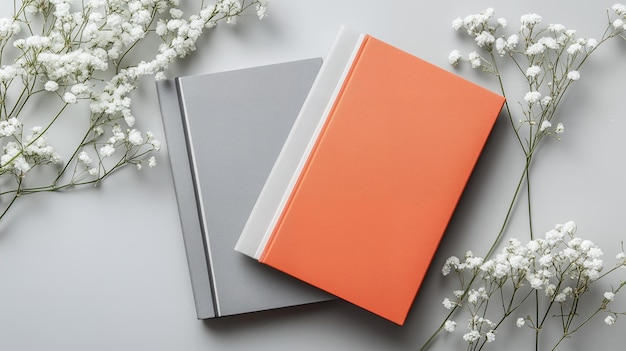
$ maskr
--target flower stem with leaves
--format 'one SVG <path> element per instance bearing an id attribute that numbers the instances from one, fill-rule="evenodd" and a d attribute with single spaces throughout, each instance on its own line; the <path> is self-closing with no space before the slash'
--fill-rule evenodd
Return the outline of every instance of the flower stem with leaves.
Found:
<path id="1" fill-rule="evenodd" d="M 15 0 L 13 16 L 0 19 L 0 155 L 0 221 L 18 199 L 26 195 L 47 191 L 55 191 L 87 184 L 98 184 L 122 167 L 129 165 L 153 167 L 156 163 L 154 153 L 161 145 L 152 133 L 140 131 L 135 125 L 136 117 L 133 112 L 131 95 L 137 88 L 142 77 L 147 76 L 164 79 L 164 73 L 170 64 L 195 50 L 197 41 L 205 30 L 215 27 L 219 22 L 235 23 L 237 18 L 252 9 L 260 19 L 267 16 L 265 0 L 218 0 L 209 6 L 202 3 L 197 13 L 185 18 L 177 0 Z M 62 131 L 65 114 L 70 109 L 77 109 L 76 135 Z M 65 156 L 52 147 L 54 136 L 63 134 L 64 143 L 75 145 Z"/>
<path id="2" fill-rule="evenodd" d="M 556 137 L 559 141 L 564 131 L 564 122 L 559 121 L 558 108 L 570 87 L 581 78 L 581 69 L 589 57 L 604 43 L 614 38 L 625 38 L 626 7 L 618 3 L 607 12 L 608 23 L 600 39 L 577 37 L 576 31 L 559 24 L 541 25 L 542 17 L 533 13 L 520 16 L 521 28 L 514 34 L 506 34 L 508 20 L 494 17 L 495 11 L 490 8 L 478 14 L 455 19 L 452 28 L 464 31 L 473 38 L 480 51 L 472 51 L 467 57 L 470 66 L 496 76 L 501 92 L 507 99 L 504 107 L 516 139 L 524 156 L 524 166 L 501 227 L 483 258 L 477 258 L 469 251 L 463 262 L 453 257 L 446 262 L 443 272 L 446 276 L 452 269 L 456 271 L 462 288 L 454 292 L 455 301 L 445 298 L 443 306 L 450 310 L 445 319 L 420 349 L 426 349 L 441 331 L 453 331 L 457 325 L 452 318 L 463 307 L 470 315 L 467 334 L 462 335 L 470 350 L 480 350 L 495 339 L 496 331 L 503 321 L 530 301 L 534 301 L 534 317 L 518 318 L 517 326 L 530 326 L 535 332 L 535 349 L 539 349 L 539 339 L 552 310 L 558 306 L 560 311 L 562 334 L 554 348 L 603 310 L 611 312 L 604 322 L 611 325 L 620 313 L 610 311 L 607 306 L 615 293 L 620 291 L 624 283 L 608 294 L 611 298 L 603 300 L 598 309 L 575 327 L 574 322 L 579 320 L 579 305 L 582 297 L 592 283 L 624 266 L 623 251 L 618 255 L 618 265 L 601 276 L 602 261 L 596 256 L 591 261 L 563 256 L 562 252 L 550 252 L 556 248 L 553 244 L 548 251 L 544 248 L 541 255 L 526 247 L 524 254 L 501 260 L 521 247 L 515 239 L 495 259 L 491 259 L 504 236 L 515 205 L 520 194 L 526 192 L 529 246 L 543 245 L 547 239 L 536 239 L 533 228 L 530 173 L 536 152 L 544 137 Z M 499 61 L 511 62 L 522 79 L 526 93 L 518 102 L 519 110 L 512 107 L 505 79 L 499 67 Z M 493 312 L 488 302 L 493 297 L 499 298 L 501 307 L 499 316 L 493 323 L 486 315 Z M 465 60 L 459 50 L 453 50 L 449 56 L 450 63 L 455 66 Z M 570 253 L 581 238 L 565 243 L 564 251 Z M 597 269 L 597 276 L 587 276 L 589 267 L 580 269 L 579 263 Z M 574 289 L 565 282 L 570 279 L 578 280 Z M 549 302 L 543 306 L 542 288 Z M 499 267 L 496 275 L 489 269 Z M 568 235 L 573 236 L 573 230 L 565 230 Z M 482 282 L 480 289 L 473 287 Z M 560 231 L 562 227 L 557 226 L 554 231 Z M 548 257 L 552 259 L 546 268 Z M 587 254 L 581 251 L 580 258 Z M 566 225 L 575 228 L 571 223 Z"/>

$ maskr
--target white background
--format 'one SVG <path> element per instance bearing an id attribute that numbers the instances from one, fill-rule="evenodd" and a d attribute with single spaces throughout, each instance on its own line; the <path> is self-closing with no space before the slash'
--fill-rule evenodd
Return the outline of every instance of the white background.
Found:
<path id="1" fill-rule="evenodd" d="M 466 249 L 483 254 L 498 230 L 524 162 L 505 115 L 501 115 L 457 209 L 405 326 L 400 327 L 341 301 L 206 321 L 196 320 L 166 148 L 159 153 L 159 167 L 139 172 L 131 167 L 116 174 L 98 187 L 23 198 L 0 225 L 0 350 L 416 350 L 440 322 L 446 312 L 440 304 L 453 288 L 453 279 L 444 279 L 438 272 L 448 255 L 462 255 Z M 240 20 L 237 26 L 225 25 L 206 33 L 196 53 L 170 69 L 170 76 L 214 72 L 326 55 L 340 24 L 372 35 L 446 69 L 454 70 L 447 63 L 448 53 L 455 48 L 470 51 L 470 39 L 450 29 L 452 19 L 492 7 L 516 29 L 520 15 L 531 12 L 541 13 L 545 22 L 557 22 L 578 30 L 579 35 L 599 38 L 606 23 L 606 10 L 613 1 L 514 1 L 498 2 L 453 0 L 403 1 L 271 0 L 269 10 L 270 17 L 260 22 L 252 16 Z M 581 73 L 582 77 L 563 105 L 560 116 L 566 129 L 562 141 L 548 140 L 540 150 L 532 173 L 535 229 L 540 233 L 573 218 L 579 225 L 579 235 L 593 240 L 602 247 L 610 263 L 624 236 L 626 118 L 623 107 L 626 72 L 626 42 L 616 40 L 601 48 Z M 621 349 L 626 318 L 620 318 L 613 327 L 604 326 L 603 315 L 563 346 L 563 350 Z M 164 140 L 154 84 L 147 79 L 134 97 L 139 126 Z M 512 335 L 504 328 L 494 349 L 529 350 L 533 345 L 529 329 L 514 330 Z M 508 232 L 524 241 L 527 237 L 525 208 L 517 207 Z M 465 67 L 455 72 L 497 92 L 496 80 Z M 436 342 L 433 349 L 464 349 L 460 336 L 465 323 L 460 321 L 459 331 Z M 13 2 L 5 1 L 0 6 L 0 15 L 9 17 Z M 181 0 L 186 10 L 195 9 L 199 1 Z M 626 311 L 626 297 L 622 296 L 615 309 Z M 602 288 L 592 296 L 601 300 Z"/>

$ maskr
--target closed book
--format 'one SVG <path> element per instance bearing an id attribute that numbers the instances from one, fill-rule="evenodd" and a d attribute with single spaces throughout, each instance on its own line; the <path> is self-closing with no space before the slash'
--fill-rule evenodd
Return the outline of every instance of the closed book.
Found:
<path id="1" fill-rule="evenodd" d="M 504 98 L 373 37 L 343 28 L 328 55 L 246 224 L 235 249 L 241 252 L 398 324 L 403 324 L 451 217 L 504 102 Z"/>
<path id="2" fill-rule="evenodd" d="M 204 319 L 328 300 L 332 297 L 320 290 L 235 252 L 233 248 L 318 72 L 321 64 L 321 58 L 304 60 L 203 75 L 183 77 L 157 82 L 157 88 L 188 263 L 198 319 Z"/>

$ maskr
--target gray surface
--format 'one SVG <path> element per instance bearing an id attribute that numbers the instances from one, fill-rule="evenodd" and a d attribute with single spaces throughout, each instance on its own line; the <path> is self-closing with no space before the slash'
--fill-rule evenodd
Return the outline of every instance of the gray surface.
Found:
<path id="1" fill-rule="evenodd" d="M 0 350 L 230 350 L 416 350 L 446 313 L 440 302 L 453 290 L 452 280 L 442 278 L 438 269 L 449 255 L 462 253 L 468 249 L 483 253 L 499 227 L 524 162 L 507 120 L 501 117 L 474 172 L 405 326 L 400 328 L 340 301 L 230 317 L 201 322 L 196 319 L 175 196 L 165 149 L 160 152 L 157 168 L 138 171 L 132 167 L 117 173 L 98 188 L 24 198 L 0 226 Z M 600 37 L 606 17 L 604 10 L 615 1 L 511 1 L 505 2 L 448 0 L 426 1 L 303 1 L 271 0 L 270 17 L 259 23 L 252 17 L 240 20 L 238 25 L 218 27 L 199 43 L 198 51 L 171 70 L 169 76 L 208 73 L 325 55 L 341 24 L 366 32 L 451 71 L 446 59 L 451 49 L 474 50 L 465 37 L 451 29 L 451 20 L 492 6 L 517 29 L 519 16 L 533 11 L 542 15 L 545 22 L 557 22 L 578 30 L 578 34 Z M 623 108 L 626 43 L 616 41 L 600 49 L 581 73 L 581 79 L 561 107 L 567 130 L 560 142 L 551 139 L 541 147 L 533 173 L 535 226 L 539 232 L 570 219 L 577 220 L 580 236 L 591 237 L 612 258 L 624 236 L 626 117 Z M 560 350 L 623 349 L 624 317 L 610 328 L 595 320 L 589 329 L 571 338 Z M 164 139 L 154 83 L 148 79 L 135 96 L 138 125 Z M 532 350 L 531 332 L 516 332 L 511 337 L 502 332 L 493 349 Z M 525 208 L 518 205 L 508 232 L 522 239 L 527 234 Z M 497 82 L 466 67 L 455 72 L 497 92 Z M 459 334 L 438 340 L 435 350 L 465 350 Z M 0 2 L 0 15 L 12 10 L 12 2 Z M 626 311 L 623 295 L 616 309 Z"/>
<path id="2" fill-rule="evenodd" d="M 321 65 L 321 59 L 317 58 L 218 73 L 177 78 L 174 85 L 172 80 L 157 84 L 173 174 L 198 317 L 207 318 L 237 314 L 327 300 L 333 298 L 295 279 L 259 264 L 233 250 L 248 216 L 304 101 Z M 176 110 L 179 100 L 183 116 Z"/>

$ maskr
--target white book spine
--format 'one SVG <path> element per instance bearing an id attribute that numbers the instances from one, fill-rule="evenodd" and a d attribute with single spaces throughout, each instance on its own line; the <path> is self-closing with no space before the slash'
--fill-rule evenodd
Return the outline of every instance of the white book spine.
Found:
<path id="1" fill-rule="evenodd" d="M 259 259 L 265 248 L 305 164 L 315 144 L 316 139 L 324 125 L 330 111 L 364 39 L 364 35 L 342 27 L 329 53 L 325 59 L 318 75 L 289 135 L 265 184 L 237 243 L 234 249 L 248 256 Z"/>

